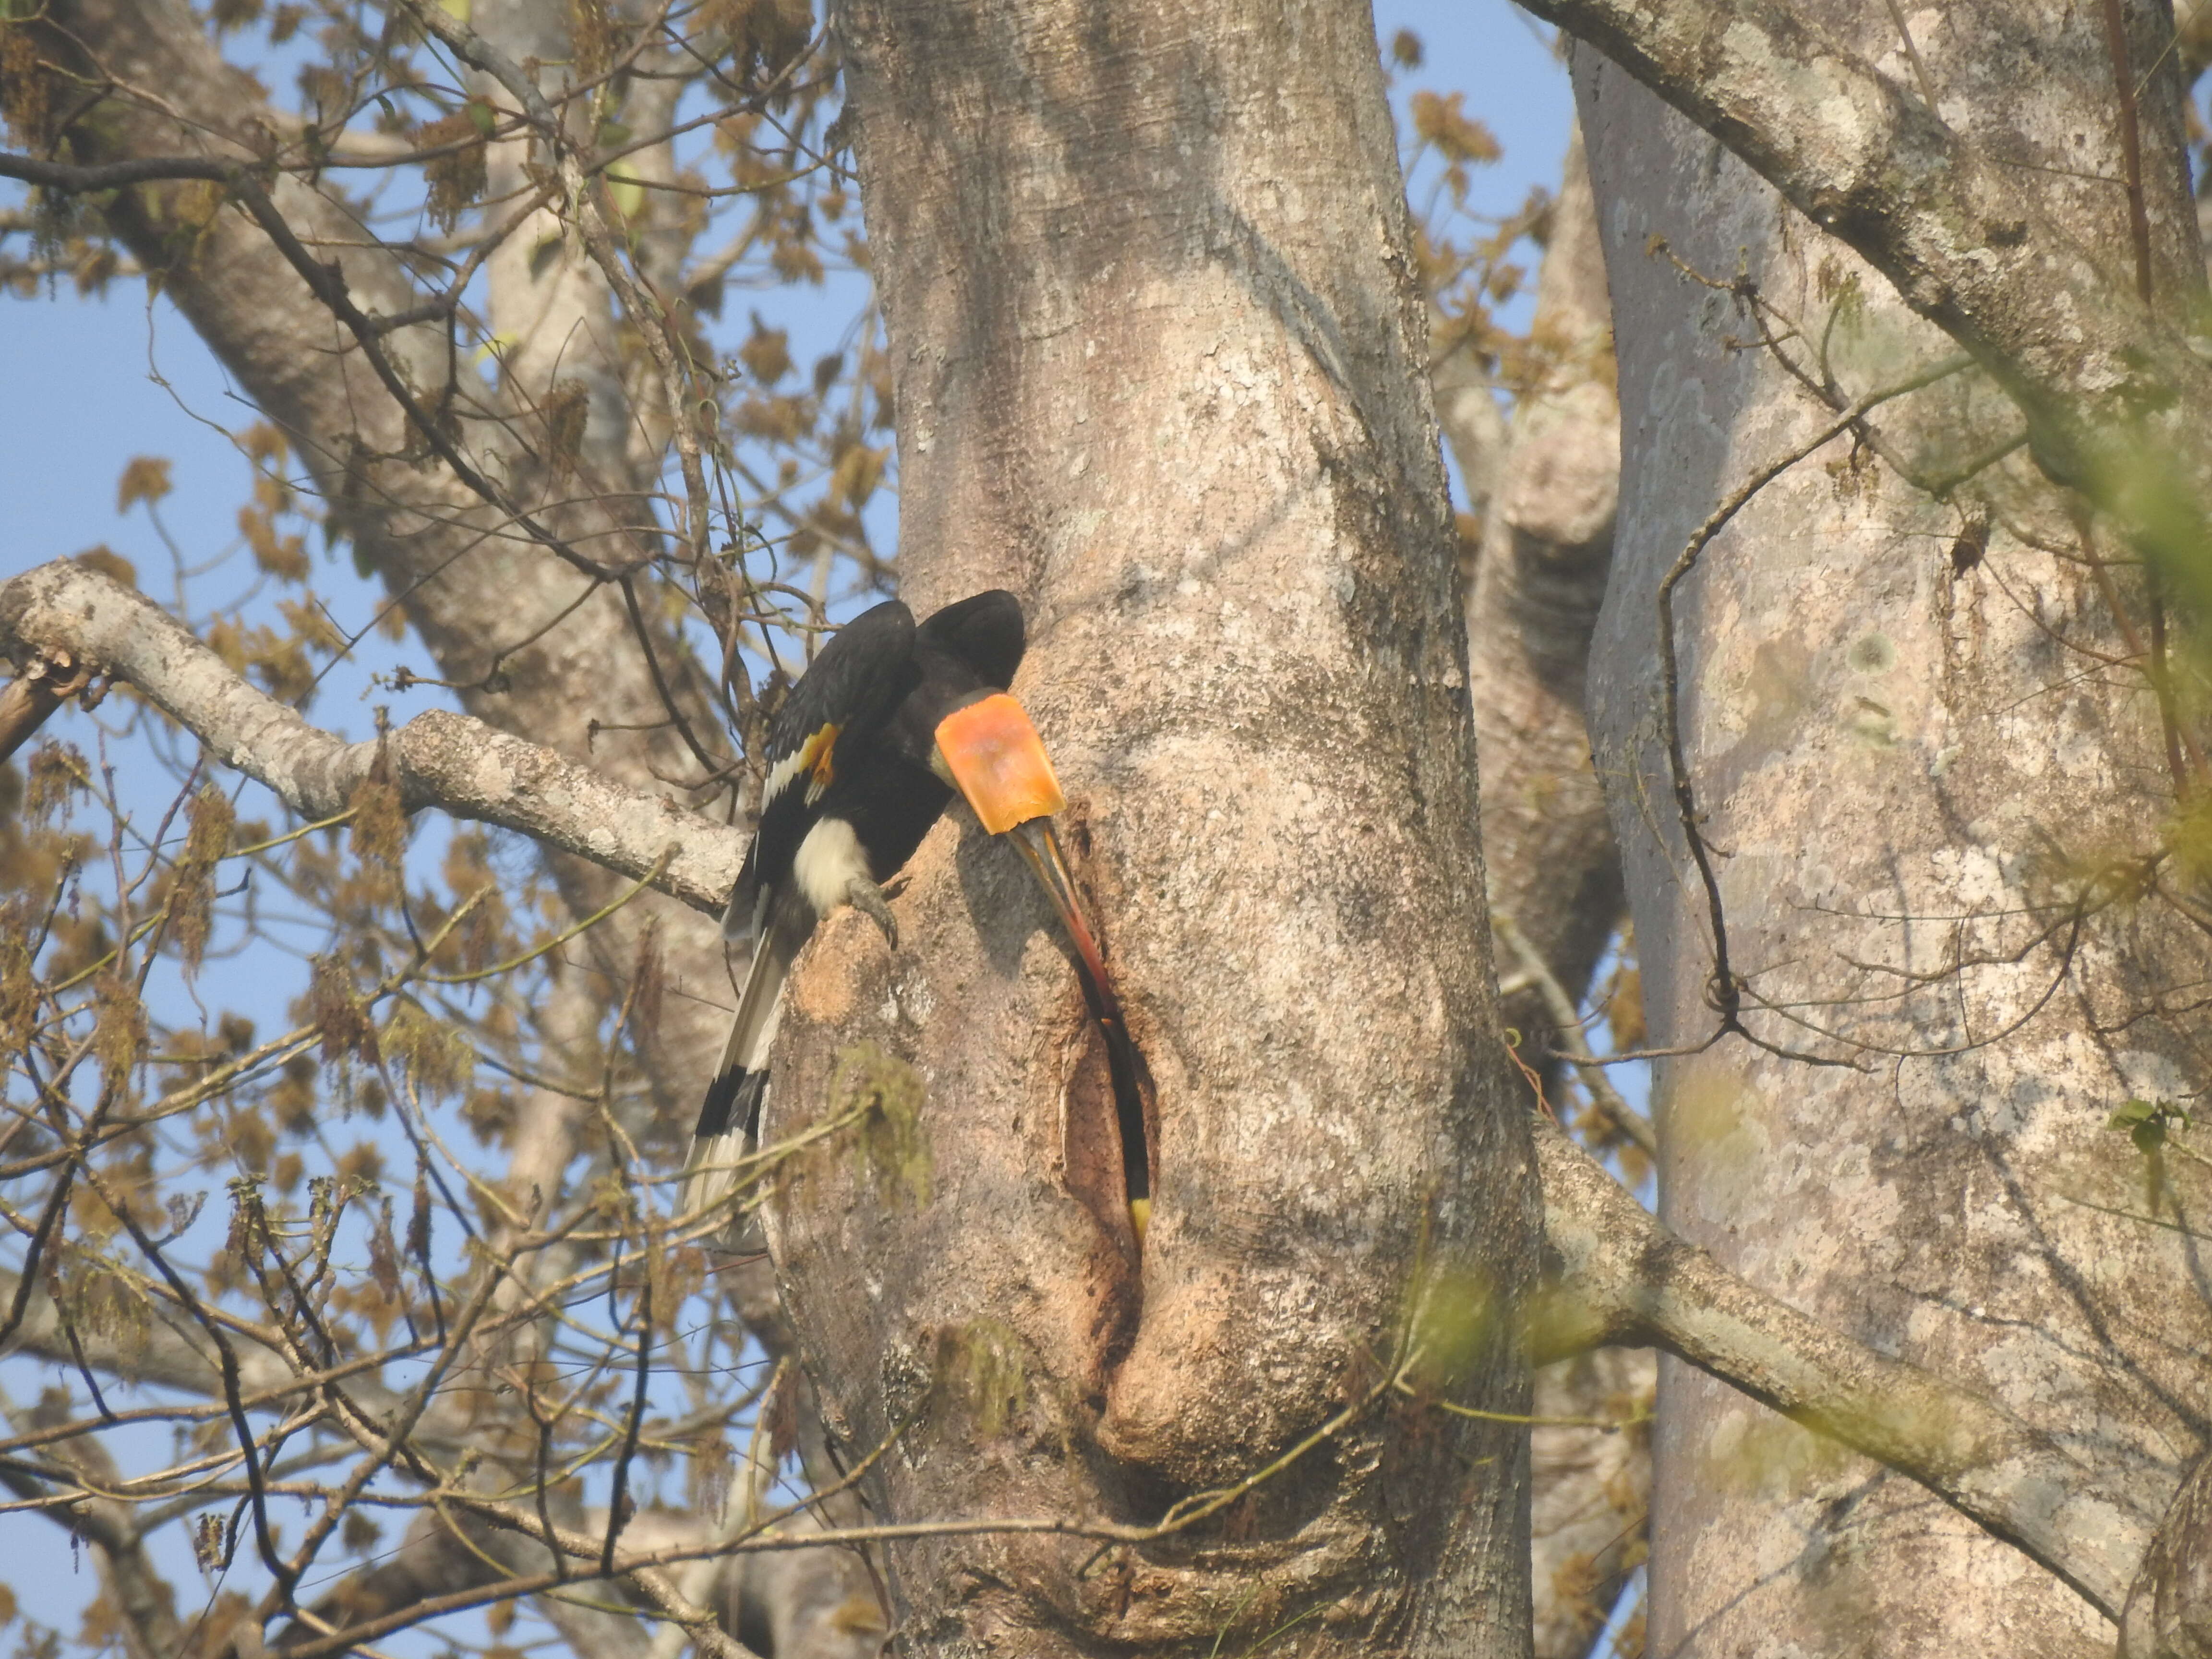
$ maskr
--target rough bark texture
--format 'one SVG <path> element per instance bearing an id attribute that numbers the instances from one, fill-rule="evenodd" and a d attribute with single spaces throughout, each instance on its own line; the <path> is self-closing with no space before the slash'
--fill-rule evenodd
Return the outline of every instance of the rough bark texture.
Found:
<path id="1" fill-rule="evenodd" d="M 2057 476 L 2095 491 L 2145 543 L 2173 559 L 2201 557 L 2212 472 L 2212 369 L 2190 345 L 2187 307 L 2148 312 L 2137 295 L 2122 180 L 2121 129 L 2100 8 L 2047 6 L 2027 10 L 1903 13 L 1870 4 L 1799 5 L 1784 0 L 1529 0 L 1529 9 L 1598 50 L 1724 143 L 1809 218 L 1889 277 L 1907 306 L 1972 352 L 2033 418 L 2038 458 Z M 2204 281 L 2183 152 L 2171 9 L 2152 3 L 2130 7 L 2130 89 L 2142 107 L 2144 201 L 2154 289 L 2169 296 L 2200 291 Z M 2078 100 L 2057 116 L 2052 98 Z"/>
<path id="2" fill-rule="evenodd" d="M 2103 1510 L 2068 1523 L 2079 1584 L 2112 1617 L 2141 1547 L 2205 1434 L 2201 1359 L 2212 1336 L 2185 1236 L 2154 1223 L 2157 1206 L 2193 1215 L 2205 1196 L 2190 1170 L 2154 1170 L 2105 1120 L 2124 1099 L 2193 1097 L 2203 1060 L 2168 994 L 2204 980 L 2203 957 L 2170 904 L 2100 888 L 2095 872 L 2153 854 L 2174 805 L 2153 695 L 2131 653 L 2063 504 L 2019 458 L 1941 501 L 1912 483 L 1951 476 L 2019 428 L 2016 412 L 1971 375 L 1887 407 L 1762 489 L 1704 550 L 1674 595 L 1682 751 L 1725 925 L 1731 981 L 1715 978 L 1716 932 L 1673 790 L 1656 611 L 1661 584 L 1717 503 L 1824 427 L 1838 405 L 1899 380 L 1951 349 L 1876 275 L 1620 70 L 1583 53 L 1577 82 L 1614 295 L 1624 426 L 1621 538 L 1594 662 L 1593 732 L 1625 853 L 1655 1042 L 1700 1044 L 1736 1004 L 1754 1037 L 1844 1064 L 1812 1065 L 1734 1038 L 1662 1067 L 1662 1214 L 1680 1234 L 1835 1330 L 1988 1397 L 2094 1470 Z M 1655 1473 L 1652 1650 L 1671 1654 L 2072 1655 L 2110 1649 L 2098 1607 L 1923 1494 L 1770 1418 L 1727 1389 L 1666 1366 Z M 2010 157 L 2003 210 L 2107 259 L 2129 243 L 2110 62 L 2096 12 L 1954 10 L 1909 18 L 1957 151 Z M 2197 269 L 2171 78 L 2159 70 L 2144 91 L 2145 178 L 2155 289 L 2179 305 Z M 1887 10 L 1838 4 L 1799 12 L 1845 62 L 1890 66 L 1894 112 L 1912 73 Z M 1790 88 L 1808 167 L 1834 152 L 1859 105 L 1820 106 L 1818 80 Z M 2086 312 L 2035 337 L 2051 389 L 2101 349 Z M 1804 379 L 1785 372 L 1729 283 L 1741 273 L 1784 320 L 1767 321 Z M 2045 305 L 2104 268 L 2045 246 Z M 2082 303 L 2112 316 L 2135 301 L 2125 264 Z M 2154 65 L 2165 40 L 2149 9 L 2133 14 L 2135 63 Z M 1969 222 L 1990 227 L 1989 272 L 2008 262 L 1996 197 Z M 1719 288 L 1690 283 L 1649 246 L 1656 235 Z M 2147 598 L 2126 569 L 2112 577 L 2139 626 Z"/>
<path id="3" fill-rule="evenodd" d="M 1528 354 L 1534 378 L 1518 392 L 1510 423 L 1501 419 L 1493 386 L 1463 352 L 1432 370 L 1439 418 L 1484 527 L 1467 599 L 1470 679 L 1480 763 L 1480 820 L 1490 900 L 1572 1001 L 1581 996 L 1624 908 L 1620 859 L 1589 756 L 1583 696 L 1589 647 L 1610 564 L 1619 450 L 1610 313 L 1601 248 L 1578 130 L 1570 141 L 1540 273 Z M 1649 1486 L 1649 1434 L 1553 1425 L 1533 1434 L 1531 1544 L 1534 1650 L 1538 1659 L 1579 1659 L 1641 1547 Z M 1539 1418 L 1620 1418 L 1625 1398 L 1650 1398 L 1650 1356 L 1618 1352 L 1547 1367 L 1534 1380 Z M 1503 999 L 1502 1015 L 1548 1091 L 1559 1074 L 1558 1024 L 1543 989 L 1524 983 Z M 1510 985 L 1521 966 L 1508 946 L 1498 970 Z"/>
<path id="4" fill-rule="evenodd" d="M 2204 1659 L 2212 1655 L 2212 1457 L 2201 1459 L 2177 1492 L 2130 1595 L 2122 1621 L 2119 1659 Z"/>
<path id="5" fill-rule="evenodd" d="M 1450 523 L 1424 376 L 1426 327 L 1366 8 L 948 6 L 932 1 L 841 11 L 878 278 L 898 364 L 903 559 L 917 608 L 994 581 L 1024 594 L 1033 640 L 1020 684 L 1072 793 L 1068 823 L 1157 1091 L 1156 1201 L 1140 1269 L 1101 1146 L 1103 1078 L 1059 945 L 1011 851 L 951 821 L 916 858 L 896 960 L 872 930 L 833 921 L 793 978 L 771 1131 L 854 1101 L 875 1103 L 864 1155 L 818 1158 L 772 1200 L 771 1239 L 833 1423 L 854 1455 L 898 1433 L 873 1486 L 888 1514 L 1155 1516 L 1181 1494 L 1237 1480 L 1372 1392 L 1417 1345 L 1427 1386 L 1493 1406 L 1527 1398 L 1507 1320 L 1528 1264 L 1536 1200 L 1488 994 L 1472 748 Z M 1523 1652 L 1527 1641 L 1524 1441 L 1403 1398 L 1373 1408 L 1196 1534 L 1103 1557 L 1072 1540 L 944 1538 L 895 1553 L 902 1616 L 913 1641 L 963 1652 L 1202 1651 L 1277 1634 L 1271 1651 Z M 1453 1317 L 1417 1318 L 1422 1285 L 1453 1286 Z"/>
<path id="6" fill-rule="evenodd" d="M 2072 1437 L 2039 1431 L 1987 1396 L 1848 1338 L 1731 1273 L 1651 1217 L 1595 1162 L 1551 1125 L 1540 1124 L 1535 1142 L 1546 1193 L 1547 1261 L 1559 1297 L 1539 1305 L 1534 1346 L 1539 1361 L 1612 1345 L 1656 1345 L 1747 1396 L 1911 1477 L 2109 1611 L 2117 1613 L 2131 1569 L 2150 1539 L 2150 1525 L 2138 1511 L 2130 1470 L 2099 1465 L 2077 1451 Z M 1662 1552 L 1674 1541 L 1653 1528 Z"/>

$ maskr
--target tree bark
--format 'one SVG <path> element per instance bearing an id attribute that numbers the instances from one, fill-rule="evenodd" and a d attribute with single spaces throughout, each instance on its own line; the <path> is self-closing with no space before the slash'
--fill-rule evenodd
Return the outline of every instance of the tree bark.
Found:
<path id="1" fill-rule="evenodd" d="M 2119 1659 L 2204 1659 L 2212 1655 L 2212 1456 L 2201 1458 L 2180 1486 L 2143 1561 L 2122 1618 Z"/>
<path id="2" fill-rule="evenodd" d="M 2203 556 L 2212 480 L 2212 369 L 2191 346 L 2189 307 L 2147 307 L 2146 295 L 2201 293 L 2206 273 L 2195 241 L 2170 8 L 2152 3 L 2121 8 L 2130 69 L 2114 76 L 2101 9 L 2059 7 L 1919 25 L 1889 9 L 1841 3 L 1808 7 L 1769 0 L 1690 0 L 1660 7 L 1636 0 L 1528 0 L 1529 9 L 1599 51 L 1726 145 L 1808 218 L 1887 277 L 1906 306 L 1971 352 L 2027 416 L 2039 463 L 2100 501 L 2146 550 L 2188 571 Z M 2131 124 L 2140 139 L 2138 170 L 2121 154 Z M 2052 100 L 2100 96 L 2051 121 Z"/>
<path id="3" fill-rule="evenodd" d="M 2020 419 L 1991 384 L 1965 374 L 1839 426 L 1838 413 L 1943 356 L 1923 289 L 1892 286 L 1619 70 L 1581 52 L 1576 78 L 1615 301 L 1624 427 L 1621 534 L 1594 661 L 1593 732 L 1624 851 L 1654 1042 L 1696 1048 L 1660 1067 L 1662 1216 L 1683 1236 L 1836 1330 L 1984 1395 L 2094 1468 L 2106 1496 L 2068 1527 L 2075 1548 L 2105 1565 L 2065 1585 L 1914 1492 L 1672 1363 L 1662 1367 L 1653 1507 L 1652 1650 L 1674 1654 L 2072 1655 L 2109 1645 L 2117 1593 L 2205 1431 L 2200 1359 L 2212 1337 L 2184 1237 L 2157 1219 L 2203 1201 L 2191 1171 L 2154 1171 L 2106 1119 L 2125 1099 L 2192 1097 L 2203 1056 L 2168 993 L 2204 979 L 2203 951 L 2172 903 L 2099 885 L 2099 875 L 2153 858 L 2175 802 L 2155 696 L 2112 600 L 2140 624 L 2149 602 L 2135 569 L 2102 570 L 2065 501 L 2021 458 L 1989 467 Z M 1982 155 L 2014 157 L 2007 208 L 2086 248 L 2129 246 L 2110 58 L 2094 15 L 1953 12 L 1912 36 L 1948 124 Z M 2179 306 L 2197 266 L 2155 18 L 2133 13 L 2154 291 Z M 1888 13 L 1838 4 L 1802 15 L 1843 61 L 1913 73 Z M 1812 454 L 1745 499 L 1741 487 L 1804 446 Z M 1826 155 L 1807 101 L 1798 154 Z M 1991 360 L 1988 318 L 1958 336 Z M 1658 605 L 1671 570 L 1674 629 L 1662 638 Z"/>
<path id="4" fill-rule="evenodd" d="M 1581 998 L 1625 905 L 1619 858 L 1590 757 L 1584 719 L 1584 679 L 1591 638 L 1610 567 L 1619 467 L 1619 418 L 1603 257 L 1578 130 L 1566 155 L 1528 346 L 1534 378 L 1518 395 L 1485 520 L 1468 603 L 1470 665 L 1481 764 L 1481 825 L 1492 907 L 1513 920 L 1571 999 Z M 1524 1035 L 1523 1056 L 1548 1083 L 1559 1073 L 1554 1018 L 1533 988 L 1506 1000 L 1506 1024 Z M 1463 470 L 1474 444 L 1459 445 Z"/>
<path id="5" fill-rule="evenodd" d="M 1117 11 L 928 3 L 841 11 L 876 273 L 898 367 L 903 565 L 917 609 L 994 581 L 1024 594 L 1033 641 L 1020 684 L 1073 793 L 1067 823 L 1158 1092 L 1155 1206 L 1140 1264 L 1099 1145 L 1103 1074 L 1048 919 L 1013 858 L 963 819 L 941 826 L 915 861 L 896 960 L 872 932 L 833 921 L 793 978 L 771 1133 L 826 1107 L 873 1102 L 867 1158 L 813 1160 L 770 1200 L 770 1239 L 832 1423 L 854 1456 L 896 1437 L 872 1484 L 884 1514 L 1158 1516 L 1179 1497 L 1237 1482 L 1348 1412 L 1341 1431 L 1192 1534 L 1105 1555 L 1071 1540 L 947 1537 L 894 1553 L 902 1622 L 914 1641 L 1028 1654 L 1188 1650 L 1274 1635 L 1276 1650 L 1521 1654 L 1527 1644 L 1524 1436 L 1374 1392 L 1419 1347 L 1425 1388 L 1498 1411 L 1526 1410 L 1510 1315 L 1530 1268 L 1536 1200 L 1488 992 L 1471 738 L 1450 524 L 1425 376 L 1426 330 L 1369 15 L 1364 5 Z M 1419 1306 L 1433 1285 L 1480 1286 L 1481 1312 L 1437 1325 Z"/>
<path id="6" fill-rule="evenodd" d="M 1480 766 L 1480 823 L 1492 911 L 1518 927 L 1498 962 L 1501 979 L 1523 986 L 1503 997 L 1502 1015 L 1551 1101 L 1558 1103 L 1563 1042 L 1557 1013 L 1514 955 L 1513 939 L 1524 944 L 1571 1003 L 1580 1000 L 1625 908 L 1619 854 L 1589 751 L 1583 688 L 1589 646 L 1609 570 L 1619 465 L 1619 419 L 1602 249 L 1578 129 L 1564 159 L 1528 346 L 1528 380 L 1518 388 L 1510 424 L 1500 416 L 1492 383 L 1463 352 L 1432 370 L 1440 421 L 1483 526 L 1467 600 L 1470 678 Z M 1553 1422 L 1533 1431 L 1531 1529 L 1533 1634 L 1536 1659 L 1581 1659 L 1642 1546 L 1650 1478 L 1650 1435 Z M 1650 1401 L 1651 1356 L 1620 1351 L 1545 1367 L 1534 1380 L 1539 1419 L 1616 1419 L 1632 1413 L 1624 1401 Z"/>

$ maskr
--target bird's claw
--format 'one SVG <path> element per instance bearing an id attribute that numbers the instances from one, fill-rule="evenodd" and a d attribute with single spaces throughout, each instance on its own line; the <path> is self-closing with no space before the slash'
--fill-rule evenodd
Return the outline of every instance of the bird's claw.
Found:
<path id="1" fill-rule="evenodd" d="M 882 931 L 890 949 L 896 951 L 898 945 L 898 925 L 881 888 L 864 878 L 856 878 L 848 884 L 847 896 L 853 907 L 873 921 Z"/>

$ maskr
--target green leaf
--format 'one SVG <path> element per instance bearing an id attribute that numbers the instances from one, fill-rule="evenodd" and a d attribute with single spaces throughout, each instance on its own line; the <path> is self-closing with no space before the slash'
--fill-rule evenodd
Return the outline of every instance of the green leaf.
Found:
<path id="1" fill-rule="evenodd" d="M 617 162 L 610 165 L 606 171 L 608 194 L 625 222 L 635 220 L 644 208 L 645 190 L 636 173 L 625 163 Z"/>
<path id="2" fill-rule="evenodd" d="M 2128 1100 L 2108 1117 L 2107 1128 L 2125 1130 L 2137 1150 L 2147 1157 L 2160 1152 L 2175 1127 L 2188 1128 L 2191 1123 L 2188 1112 L 2172 1102 L 2136 1099 Z"/>

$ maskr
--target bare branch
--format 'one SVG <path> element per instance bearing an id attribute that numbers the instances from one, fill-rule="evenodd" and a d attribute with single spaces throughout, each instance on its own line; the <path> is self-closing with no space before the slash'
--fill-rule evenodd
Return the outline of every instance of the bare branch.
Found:
<path id="1" fill-rule="evenodd" d="M 62 1508 L 46 1510 L 46 1514 L 90 1543 L 107 1599 L 120 1616 L 122 1632 L 131 1659 L 172 1659 L 185 1650 L 184 1635 L 176 1616 L 173 1589 L 149 1559 L 127 1504 L 105 1498 L 82 1498 Z M 43 1483 L 13 1470 L 0 1470 L 0 1485 L 22 1498 L 44 1496 Z"/>
<path id="2" fill-rule="evenodd" d="M 1553 1299 L 1539 1311 L 1532 1345 L 1540 1364 L 1597 1345 L 1656 1345 L 1781 1413 L 1909 1476 L 2060 1577 L 2109 1618 L 2117 1618 L 2151 1533 L 2132 1506 L 2055 1441 L 1984 1399 L 1853 1341 L 1737 1279 L 1705 1252 L 1669 1231 L 1553 1125 L 1539 1121 L 1535 1138 L 1545 1193 L 1547 1244 L 1557 1274 Z"/>
<path id="3" fill-rule="evenodd" d="M 1889 278 L 1908 305 L 1966 347 L 2030 415 L 2038 459 L 2055 475 L 2096 491 L 2141 534 L 2160 539 L 2142 489 L 2143 437 L 2151 436 L 2196 501 L 2212 499 L 2212 368 L 2191 350 L 2179 328 L 2147 311 L 2112 248 L 2084 246 L 2002 158 L 1962 138 L 1916 97 L 1784 0 L 1700 0 L 1656 7 L 1631 0 L 1526 0 L 1528 9 L 1591 45 L 1729 147 L 1816 224 L 1852 247 Z M 2190 222 L 2162 200 L 2155 208 L 2157 288 L 2166 295 L 2201 293 L 2205 277 Z"/>
<path id="4" fill-rule="evenodd" d="M 216 653 L 150 601 L 82 565 L 56 562 L 0 586 L 0 649 L 19 659 L 62 650 L 129 683 L 200 738 L 222 761 L 266 785 L 311 820 L 343 812 L 378 760 L 379 743 L 349 744 L 311 726 L 294 711 L 251 686 Z M 734 880 L 744 838 L 660 797 L 640 793 L 467 717 L 432 710 L 388 735 L 380 744 L 406 811 L 435 805 L 454 816 L 503 826 L 658 888 L 702 911 L 717 910 Z"/>
<path id="5" fill-rule="evenodd" d="M 1657 1140 L 1650 1121 L 1622 1097 L 1589 1047 L 1572 1000 L 1510 915 L 1493 910 L 1492 926 L 1526 975 L 1540 994 L 1561 1048 L 1575 1066 L 1590 1095 L 1606 1118 L 1649 1157 L 1657 1157 Z"/>
<path id="6" fill-rule="evenodd" d="M 102 1330 L 79 1328 L 77 1346 L 73 1349 L 58 1312 L 42 1285 L 35 1285 L 27 1301 L 25 1316 L 5 1350 L 35 1354 L 63 1365 L 81 1363 L 104 1374 L 205 1395 L 218 1394 L 222 1384 L 212 1347 L 194 1332 L 163 1320 L 127 1340 Z M 238 1350 L 240 1389 L 250 1402 L 274 1394 L 303 1392 L 309 1385 L 275 1352 L 256 1344 L 242 1344 Z M 351 1390 L 380 1407 L 387 1402 L 383 1389 L 356 1382 Z M 17 1274 L 0 1271 L 0 1298 L 13 1299 L 21 1281 Z"/>
<path id="7" fill-rule="evenodd" d="M 65 659 L 40 654 L 26 666 L 23 672 L 0 694 L 0 763 L 8 759 L 42 724 L 68 696 L 83 689 L 89 678 L 82 669 Z"/>

